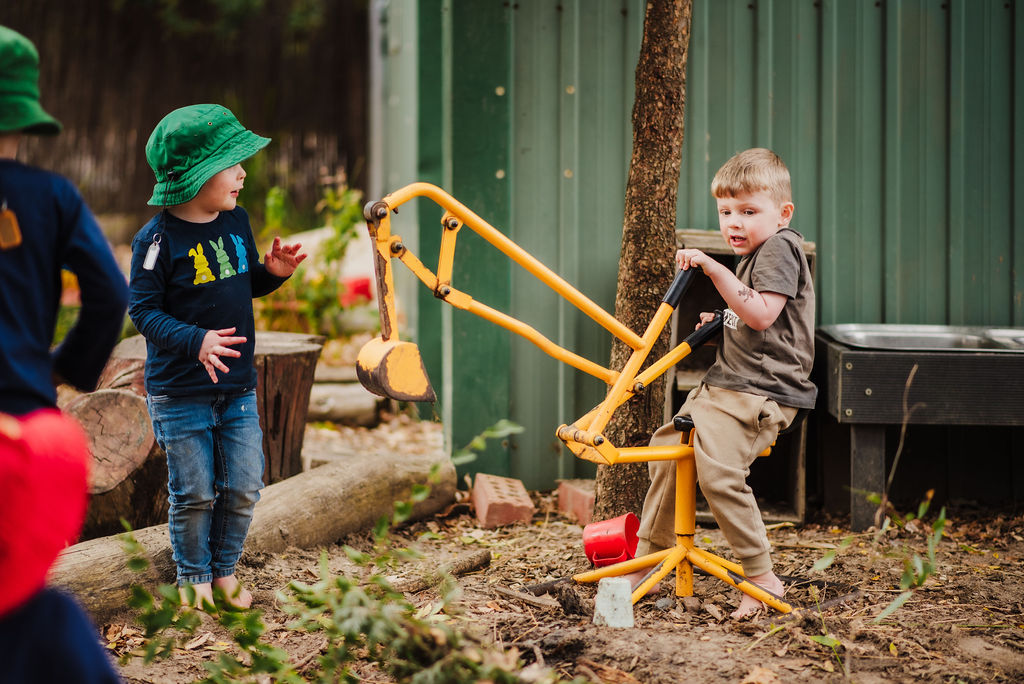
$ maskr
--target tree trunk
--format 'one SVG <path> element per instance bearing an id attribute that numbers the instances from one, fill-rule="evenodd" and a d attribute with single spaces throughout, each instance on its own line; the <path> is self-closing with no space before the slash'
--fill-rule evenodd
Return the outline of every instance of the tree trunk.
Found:
<path id="1" fill-rule="evenodd" d="M 692 8 L 692 0 L 650 0 L 647 4 L 643 39 L 636 73 L 633 118 L 633 148 L 625 199 L 624 224 L 615 309 L 615 318 L 641 335 L 661 302 L 674 274 L 676 203 L 683 137 L 686 65 Z M 630 512 L 639 514 L 649 482 L 646 463 L 598 466 L 594 520 L 602 520 Z M 645 446 L 654 430 L 662 423 L 664 406 L 664 380 L 653 383 L 644 392 L 628 401 L 614 416 L 604 433 L 617 447 Z M 622 368 L 632 349 L 616 339 L 611 352 L 611 368 Z M 667 351 L 669 333 L 668 326 L 649 356 L 656 359 Z"/>
<path id="2" fill-rule="evenodd" d="M 428 498 L 414 505 L 412 519 L 420 519 L 438 512 L 454 500 L 456 481 L 454 466 L 443 449 L 433 453 L 417 454 L 384 452 L 362 455 L 320 467 L 266 487 L 256 507 L 245 545 L 245 554 L 283 552 L 289 547 L 311 548 L 334 543 L 346 534 L 368 529 L 381 517 L 393 513 L 393 502 L 408 499 L 413 485 L 426 482 L 432 465 L 440 466 L 440 483 L 434 484 Z M 134 534 L 152 564 L 145 573 L 137 574 L 127 568 L 127 558 L 119 535 L 99 538 L 77 544 L 65 550 L 52 571 L 51 582 L 73 593 L 99 624 L 126 607 L 132 584 L 141 584 L 153 593 L 158 583 L 174 583 L 175 572 L 166 524 L 136 530 Z"/>
<path id="3" fill-rule="evenodd" d="M 168 508 L 166 457 L 155 441 L 144 399 L 133 392 L 121 389 L 104 389 L 82 395 L 64 407 L 65 412 L 77 420 L 88 435 L 93 460 L 90 475 L 90 502 L 81 537 L 85 539 L 114 534 L 123 530 L 120 520 L 124 518 L 135 528 L 147 527 L 166 521 Z"/>

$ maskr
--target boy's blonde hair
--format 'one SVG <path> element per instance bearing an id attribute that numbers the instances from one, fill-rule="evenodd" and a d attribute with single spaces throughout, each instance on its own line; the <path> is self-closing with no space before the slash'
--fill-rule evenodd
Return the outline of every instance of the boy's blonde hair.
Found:
<path id="1" fill-rule="evenodd" d="M 765 191 L 779 204 L 792 201 L 790 174 L 784 162 L 771 150 L 764 148 L 751 148 L 734 155 L 718 170 L 711 184 L 711 193 L 714 198 L 734 197 L 739 194 L 751 193 Z"/>

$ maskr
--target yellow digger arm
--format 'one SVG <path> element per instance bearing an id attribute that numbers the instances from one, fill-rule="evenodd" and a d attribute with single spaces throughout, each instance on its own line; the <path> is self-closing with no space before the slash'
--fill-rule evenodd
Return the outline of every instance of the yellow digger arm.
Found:
<path id="1" fill-rule="evenodd" d="M 610 464 L 620 460 L 619 450 L 601 434 L 616 408 L 684 358 L 698 342 L 693 336 L 701 333 L 701 342 L 719 329 L 721 322 L 707 324 L 641 373 L 640 369 L 692 279 L 695 270 L 680 271 L 643 335 L 639 336 L 445 191 L 429 183 L 413 183 L 365 206 L 364 213 L 374 249 L 374 262 L 382 335 L 365 344 L 357 358 L 357 376 L 370 392 L 404 401 L 434 401 L 436 397 L 415 344 L 398 340 L 392 259 L 399 259 L 439 299 L 490 321 L 529 340 L 550 356 L 604 381 L 610 388 L 603 402 L 571 425 L 560 425 L 556 434 L 579 458 Z M 471 229 L 634 350 L 621 371 L 615 371 L 580 356 L 551 341 L 533 327 L 477 301 L 451 286 L 456 239 L 463 225 Z M 445 210 L 440 222 L 443 231 L 436 273 L 427 268 L 403 243 L 401 237 L 391 233 L 390 216 L 399 206 L 417 197 L 427 197 Z"/>

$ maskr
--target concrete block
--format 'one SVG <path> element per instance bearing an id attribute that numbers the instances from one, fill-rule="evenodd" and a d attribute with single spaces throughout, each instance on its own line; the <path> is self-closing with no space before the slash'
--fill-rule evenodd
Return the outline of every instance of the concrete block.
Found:
<path id="1" fill-rule="evenodd" d="M 594 609 L 593 623 L 597 625 L 604 625 L 615 628 L 634 628 L 634 618 L 631 598 L 632 588 L 629 579 L 622 577 L 607 577 L 599 580 Z"/>
<path id="2" fill-rule="evenodd" d="M 478 473 L 473 486 L 472 500 L 480 527 L 488 529 L 518 522 L 527 522 L 532 518 L 535 508 L 525 487 L 520 480 L 482 473 Z"/>
<path id="3" fill-rule="evenodd" d="M 573 479 L 571 480 L 560 480 L 557 492 L 557 498 L 559 511 L 568 517 L 573 518 L 582 526 L 588 525 L 592 520 L 592 514 L 595 501 L 595 491 L 596 481 L 592 479 Z"/>

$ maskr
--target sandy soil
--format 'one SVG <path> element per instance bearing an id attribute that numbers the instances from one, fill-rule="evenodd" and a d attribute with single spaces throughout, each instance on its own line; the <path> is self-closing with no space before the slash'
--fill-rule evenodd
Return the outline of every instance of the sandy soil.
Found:
<path id="1" fill-rule="evenodd" d="M 925 556 L 928 525 L 914 524 L 876 539 L 872 533 L 853 535 L 839 521 L 817 520 L 798 527 L 779 526 L 769 533 L 775 548 L 776 572 L 813 581 L 791 585 L 786 598 L 802 610 L 791 616 L 772 615 L 739 623 L 727 617 L 738 601 L 738 592 L 715 579 L 697 576 L 693 600 L 684 601 L 666 590 L 634 606 L 635 628 L 615 629 L 592 624 L 595 586 L 565 582 L 537 600 L 528 587 L 568 577 L 590 567 L 582 549 L 582 527 L 560 515 L 550 493 L 533 493 L 538 511 L 531 522 L 494 530 L 479 529 L 466 503 L 455 505 L 447 514 L 398 529 L 395 541 L 419 550 L 424 559 L 398 567 L 392 581 L 409 587 L 436 568 L 485 549 L 491 553 L 490 565 L 457 577 L 462 594 L 450 618 L 465 630 L 518 653 L 524 666 L 539 661 L 567 678 L 582 677 L 594 682 L 742 682 L 752 684 L 815 681 L 893 682 L 1024 681 L 1024 515 L 989 511 L 950 509 L 946 536 L 937 549 L 937 570 L 903 607 L 877 625 L 873 619 L 900 593 L 899 580 L 910 552 Z M 320 549 L 294 550 L 275 556 L 246 556 L 238 574 L 250 587 L 269 627 L 267 639 L 287 651 L 295 662 L 309 662 L 323 647 L 322 636 L 290 632 L 275 597 L 291 580 L 316 581 Z M 127 682 L 191 682 L 205 677 L 202 663 L 233 647 L 229 636 L 206 616 L 195 640 L 168 660 L 144 666 L 138 660 L 121 668 Z M 128 612 L 101 628 L 114 655 L 138 648 L 141 632 Z M 327 548 L 332 573 L 360 576 L 341 545 L 367 550 L 373 545 L 368 533 L 352 535 Z M 700 528 L 695 538 L 699 546 L 728 557 L 728 550 L 717 528 Z M 812 573 L 813 564 L 848 538 L 829 569 Z M 438 599 L 434 588 L 406 593 L 418 608 Z M 360 674 L 367 681 L 391 681 L 369 667 Z M 373 434 L 353 433 L 352 439 L 374 438 Z"/>

